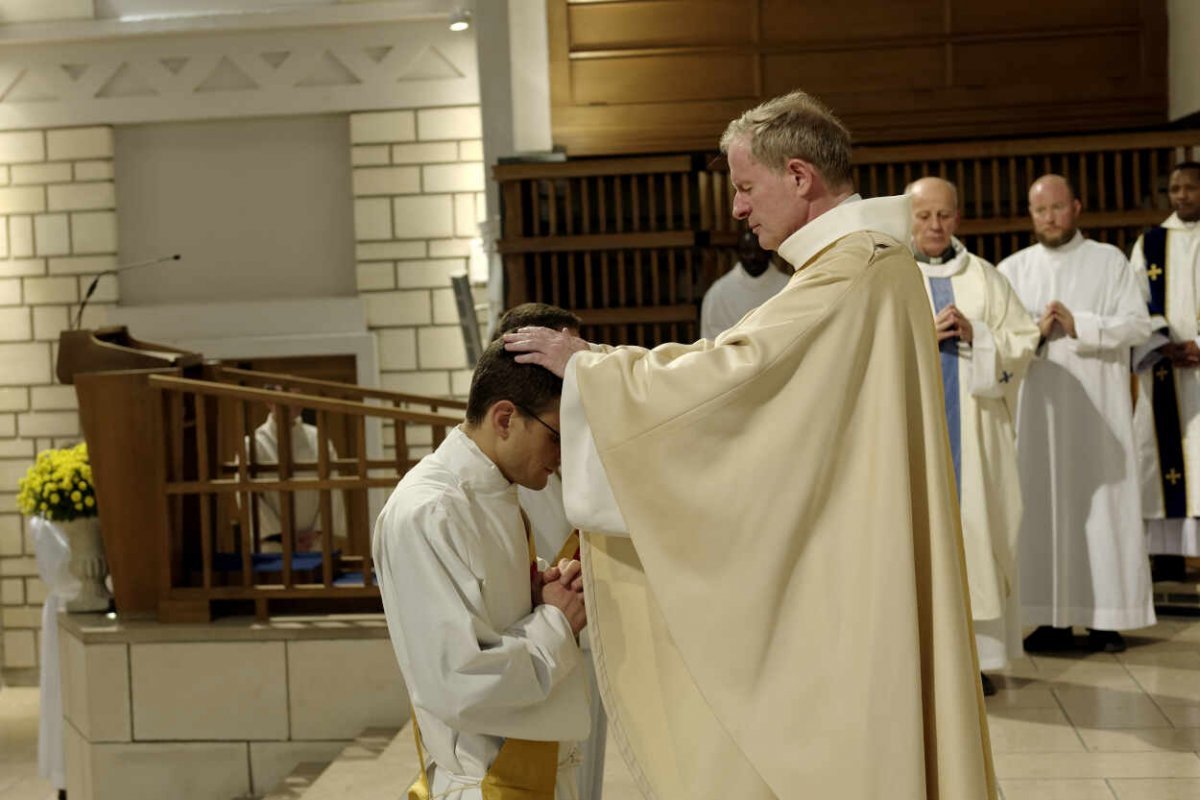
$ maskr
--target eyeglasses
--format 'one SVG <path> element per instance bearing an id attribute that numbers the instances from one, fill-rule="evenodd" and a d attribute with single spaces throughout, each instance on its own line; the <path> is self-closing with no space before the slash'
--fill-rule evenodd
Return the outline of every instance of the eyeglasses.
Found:
<path id="1" fill-rule="evenodd" d="M 538 422 L 547 429 L 551 433 L 553 442 L 559 446 L 561 442 L 561 435 L 559 431 L 544 421 L 539 416 L 520 404 L 514 402 L 514 406 L 520 410 L 524 415 L 532 418 Z"/>

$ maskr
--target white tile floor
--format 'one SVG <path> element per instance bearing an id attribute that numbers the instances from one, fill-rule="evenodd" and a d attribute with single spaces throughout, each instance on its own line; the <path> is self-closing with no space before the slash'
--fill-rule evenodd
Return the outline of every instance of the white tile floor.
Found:
<path id="1" fill-rule="evenodd" d="M 37 688 L 13 687 L 0 688 L 0 800 L 52 800 L 56 795 L 49 783 L 37 777 L 38 709 L 39 692 Z"/>
<path id="2" fill-rule="evenodd" d="M 988 703 L 993 749 L 1003 800 L 1200 800 L 1200 619 L 1171 618 L 1128 637 L 1129 651 L 1118 655 L 1088 654 L 1023 657 L 995 679 L 1000 691 Z M 47 800 L 54 796 L 50 786 L 36 777 L 37 689 L 7 688 L 0 690 L 0 800 Z M 634 800 L 637 793 L 611 741 L 605 772 L 605 800 Z"/>
<path id="3" fill-rule="evenodd" d="M 995 680 L 1000 691 L 987 702 L 997 773 L 1005 800 L 1200 800 L 1200 619 L 1170 618 L 1126 638 L 1130 648 L 1123 654 L 1036 655 L 1020 659 Z"/>

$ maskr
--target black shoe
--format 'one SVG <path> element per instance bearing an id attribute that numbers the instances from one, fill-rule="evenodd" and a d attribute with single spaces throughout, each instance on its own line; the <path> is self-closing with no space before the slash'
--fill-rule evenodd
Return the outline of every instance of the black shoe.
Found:
<path id="1" fill-rule="evenodd" d="M 1058 628 L 1044 625 L 1039 627 L 1025 638 L 1023 644 L 1025 651 L 1033 653 L 1044 652 L 1060 652 L 1074 649 L 1074 639 L 1071 627 Z"/>
<path id="2" fill-rule="evenodd" d="M 1124 652 L 1127 648 L 1123 637 L 1119 632 L 1111 631 L 1088 629 L 1088 649 L 1093 652 L 1116 653 Z"/>
<path id="3" fill-rule="evenodd" d="M 1156 582 L 1163 581 L 1182 582 L 1187 580 L 1186 557 L 1169 555 L 1151 555 L 1151 569 L 1152 581 Z"/>
<path id="4" fill-rule="evenodd" d="M 984 696 L 987 697 L 994 696 L 997 692 L 997 688 L 991 679 L 985 673 L 980 673 L 982 689 Z"/>

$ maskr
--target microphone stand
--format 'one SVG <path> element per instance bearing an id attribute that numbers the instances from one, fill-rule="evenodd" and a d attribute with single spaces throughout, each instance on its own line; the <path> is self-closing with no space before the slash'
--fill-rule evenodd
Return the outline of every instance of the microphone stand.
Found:
<path id="1" fill-rule="evenodd" d="M 77 311 L 76 318 L 71 330 L 80 330 L 82 315 L 89 300 L 96 290 L 100 278 L 106 275 L 116 274 L 123 271 L 160 264 L 170 261 L 177 261 L 181 259 L 181 254 L 175 254 L 164 256 L 124 265 L 120 265 L 114 268 L 102 271 L 95 276 L 88 287 Z"/>

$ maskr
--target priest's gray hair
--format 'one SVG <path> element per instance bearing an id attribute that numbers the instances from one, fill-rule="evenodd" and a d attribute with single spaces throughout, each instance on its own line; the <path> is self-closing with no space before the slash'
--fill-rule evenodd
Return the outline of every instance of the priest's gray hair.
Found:
<path id="1" fill-rule="evenodd" d="M 751 154 L 756 161 L 774 172 L 784 172 L 789 159 L 797 158 L 812 164 L 831 187 L 838 188 L 849 184 L 851 179 L 850 162 L 851 138 L 849 132 L 831 111 L 818 99 L 802 91 L 797 90 L 764 102 L 730 122 L 720 140 L 721 153 L 727 154 L 734 143 L 741 141 L 748 142 Z"/>

